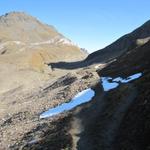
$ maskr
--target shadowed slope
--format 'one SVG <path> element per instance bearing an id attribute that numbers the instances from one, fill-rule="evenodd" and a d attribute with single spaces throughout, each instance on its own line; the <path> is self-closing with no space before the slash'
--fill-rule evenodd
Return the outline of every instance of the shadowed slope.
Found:
<path id="1" fill-rule="evenodd" d="M 69 69 L 75 69 L 83 67 L 86 67 L 93 64 L 100 63 L 105 63 L 113 61 L 113 60 L 121 55 L 126 53 L 126 52 L 131 50 L 142 45 L 146 43 L 150 40 L 150 21 L 147 21 L 146 23 L 132 32 L 123 36 L 124 37 L 119 38 L 119 39 L 108 46 L 102 49 L 97 51 L 90 54 L 89 54 L 87 58 L 81 61 L 69 62 L 62 61 L 58 62 L 50 63 L 49 65 L 53 67 L 51 68 Z"/>
<path id="2" fill-rule="evenodd" d="M 118 56 L 119 56 L 128 50 L 130 50 L 134 48 L 147 42 L 150 38 L 150 21 L 145 22 L 143 25 L 132 32 L 128 34 L 127 34 L 120 38 L 116 41 L 111 44 L 103 49 L 99 50 L 95 52 L 94 52 L 87 57 L 86 60 L 90 62 L 98 62 L 107 61 L 112 59 Z"/>

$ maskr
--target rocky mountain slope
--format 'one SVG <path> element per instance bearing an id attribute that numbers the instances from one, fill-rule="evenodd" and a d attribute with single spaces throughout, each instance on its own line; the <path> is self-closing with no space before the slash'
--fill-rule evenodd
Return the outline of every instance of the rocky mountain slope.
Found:
<path id="1" fill-rule="evenodd" d="M 38 97 L 42 98 L 46 96 L 48 98 L 52 97 L 51 101 L 60 103 L 54 100 L 54 97 L 50 96 L 50 93 L 58 88 L 64 88 L 64 85 L 68 85 L 67 90 L 63 89 L 64 95 L 62 96 L 59 92 L 54 94 L 61 102 L 65 102 L 60 98 L 68 99 L 72 93 L 74 88 L 81 88 L 79 91 L 90 86 L 95 91 L 95 95 L 92 99 L 92 101 L 81 105 L 68 112 L 56 116 L 41 120 L 34 120 L 34 129 L 31 125 L 33 125 L 32 121 L 27 121 L 30 126 L 30 130 L 28 132 L 20 131 L 22 134 L 19 136 L 17 131 L 16 134 L 17 138 L 14 143 L 12 141 L 13 137 L 9 137 L 10 143 L 13 143 L 10 147 L 10 149 L 17 149 L 21 147 L 24 149 L 48 149 L 57 150 L 55 149 L 88 150 L 118 150 L 122 149 L 137 150 L 149 149 L 149 130 L 150 132 L 149 123 L 149 89 L 150 63 L 149 59 L 150 49 L 150 42 L 148 42 L 143 45 L 127 52 L 117 58 L 117 60 L 105 66 L 106 67 L 97 71 L 101 80 L 93 84 L 95 74 L 89 66 L 89 73 L 87 68 L 82 69 L 76 74 L 58 79 L 57 83 L 51 85 L 40 93 L 38 91 Z M 14 115 L 11 119 L 9 118 L 2 122 L 3 132 L 4 136 L 10 135 L 12 131 L 7 129 L 17 125 L 18 116 Z M 107 84 L 110 84 L 110 89 L 106 91 L 102 81 L 104 77 L 109 77 Z M 130 81 L 130 76 L 137 73 L 141 73 L 140 77 Z M 118 84 L 118 87 L 111 87 L 115 79 Z M 26 121 L 33 115 L 27 115 L 22 121 Z M 71 78 L 70 82 L 64 83 Z M 82 79 L 82 84 L 78 79 Z M 51 102 L 48 105 L 52 107 Z M 94 75 L 90 75 L 91 72 Z M 78 87 L 74 86 L 78 84 Z M 78 78 L 73 77 L 74 75 Z M 64 92 L 69 90 L 69 92 Z M 87 82 L 89 82 L 87 86 Z M 37 112 L 35 114 L 36 117 Z"/>
<path id="2" fill-rule="evenodd" d="M 118 149 L 127 150 L 138 150 L 149 149 L 149 130 L 150 132 L 149 123 L 149 91 L 150 59 L 149 61 L 150 51 L 150 44 L 149 37 L 145 37 L 146 39 L 141 45 L 135 46 L 129 45 L 133 48 L 128 48 L 124 53 L 117 57 L 115 55 L 115 60 L 109 62 L 102 68 L 97 69 L 100 79 L 99 83 L 94 86 L 93 88 L 96 94 L 90 103 L 87 103 L 73 110 L 69 119 L 70 120 L 62 120 L 65 124 L 64 131 L 60 130 L 61 137 L 65 137 L 65 142 L 58 141 L 64 145 L 56 148 L 58 149 L 65 148 L 72 149 L 85 150 L 114 150 Z M 48 142 L 45 137 L 42 141 L 45 147 L 52 147 L 56 144 L 52 143 L 48 146 Z M 106 83 L 111 90 L 105 91 L 103 83 L 103 78 L 108 80 Z M 138 78 L 130 81 L 130 76 L 133 76 L 138 73 L 142 75 Z M 41 143 L 37 143 L 30 146 L 37 148 L 42 145 Z M 53 139 L 52 134 L 48 135 Z M 114 84 L 117 85 L 116 87 L 112 85 Z M 117 81 L 114 83 L 115 79 Z M 142 34 L 142 31 L 139 33 Z M 101 60 L 101 57 L 98 58 Z"/>
<path id="3" fill-rule="evenodd" d="M 89 64 L 97 62 L 106 62 L 111 60 L 119 56 L 127 51 L 142 45 L 147 42 L 150 38 L 150 21 L 148 21 L 141 26 L 130 33 L 123 36 L 111 44 L 104 48 L 90 54 L 86 59 L 86 60 Z"/>
<path id="4" fill-rule="evenodd" d="M 141 26 L 130 33 L 127 34 L 121 37 L 117 40 L 111 44 L 102 49 L 96 51 L 88 55 L 85 59 L 81 61 L 69 62 L 60 61 L 60 62 L 51 63 L 51 64 L 54 68 L 67 69 L 75 69 L 83 67 L 87 67 L 87 66 L 99 63 L 102 64 L 109 63 L 115 60 L 115 58 L 116 58 L 125 53 L 128 51 L 129 51 L 146 43 L 150 40 L 150 21 L 148 21 Z"/>
<path id="5" fill-rule="evenodd" d="M 104 142 L 100 143 L 105 147 L 102 149 L 109 149 L 110 146 L 112 150 L 113 149 L 118 150 L 122 149 L 139 150 L 145 149 L 148 150 L 150 145 L 149 144 L 149 130 L 150 132 L 149 123 L 149 108 L 150 110 L 149 103 L 149 86 L 150 82 L 149 78 L 150 74 L 150 62 L 149 58 L 150 54 L 150 41 L 145 44 L 137 48 L 132 49 L 119 57 L 116 61 L 112 63 L 102 70 L 97 72 L 101 76 L 122 77 L 126 78 L 126 77 L 135 73 L 142 72 L 142 77 L 130 83 L 122 84 L 117 88 L 109 92 L 105 100 L 109 100 L 107 108 L 105 111 L 106 113 L 110 113 L 111 117 L 106 115 L 103 117 L 111 122 L 111 124 L 116 123 L 118 118 L 122 115 L 122 117 L 118 125 L 113 134 L 110 133 L 109 136 L 114 136 L 111 142 L 108 147 Z M 125 112 L 121 111 L 122 114 L 119 114 L 115 119 L 115 121 L 108 120 L 112 118 L 121 107 L 121 103 L 128 103 L 131 101 L 130 105 L 127 108 Z M 98 130 L 100 127 L 98 125 Z M 119 105 L 119 107 L 116 106 Z"/>
<path id="6" fill-rule="evenodd" d="M 24 13 L 18 12 L 13 12 L 4 15 L 0 17 L 0 47 L 1 59 L 10 63 L 18 63 L 19 62 L 29 67 L 32 67 L 38 69 L 43 69 L 42 66 L 45 63 L 56 61 L 60 60 L 71 59 L 84 56 L 84 53 L 72 42 L 61 34 L 52 26 L 47 25 L 42 23 L 35 18 Z"/>
<path id="7" fill-rule="evenodd" d="M 150 125 L 149 112 L 150 108 L 149 103 L 150 100 L 149 95 L 150 90 L 149 89 L 150 79 L 149 81 L 150 71 L 150 62 L 149 58 L 150 54 L 150 41 L 147 41 L 138 46 L 129 49 L 113 61 L 107 64 L 105 68 L 97 70 L 100 77 L 100 82 L 94 87 L 96 94 L 91 103 L 82 106 L 73 112 L 73 118 L 71 130 L 73 132 L 70 132 L 75 142 L 71 145 L 74 149 L 83 150 L 83 149 L 92 150 L 100 150 L 98 149 L 107 150 L 141 150 L 145 149 L 148 150 L 150 146 L 149 142 L 150 132 Z M 137 74 L 141 74 L 141 76 L 131 81 L 131 76 L 135 76 Z M 109 90 L 105 90 L 106 86 Z M 73 126 L 76 125 L 76 128 Z"/>
<path id="8" fill-rule="evenodd" d="M 36 80 L 40 81 L 47 80 L 47 79 L 51 73 L 51 68 L 47 65 L 51 62 L 55 62 L 61 60 L 68 61 L 79 60 L 84 58 L 87 54 L 84 52 L 76 45 L 70 40 L 65 37 L 61 34 L 52 26 L 44 24 L 35 18 L 25 13 L 19 12 L 12 12 L 4 15 L 0 17 L 0 66 L 1 72 L 0 79 L 1 85 L 0 87 L 1 93 L 8 90 L 13 88 L 14 85 L 17 85 L 14 87 L 25 85 L 26 87 L 30 85 L 34 85 Z M 5 75 L 5 79 L 3 78 Z M 11 73 L 11 78 L 10 76 Z"/>
<path id="9" fill-rule="evenodd" d="M 59 58 L 56 57 L 44 59 L 43 56 L 45 53 L 45 45 L 59 48 L 68 45 L 68 42 L 60 40 L 61 35 L 51 28 L 52 32 L 57 34 L 58 40 L 55 39 L 55 34 L 52 34 L 52 40 L 41 36 L 38 32 L 33 35 L 36 40 L 31 41 L 23 37 L 24 44 L 30 52 L 37 51 L 39 47 L 42 48 L 42 53 L 38 59 L 43 58 L 42 61 L 45 64 L 55 64 L 56 68 L 52 68 L 51 72 L 42 71 L 43 73 L 40 72 L 33 67 L 31 67 L 33 63 L 31 57 L 26 57 L 29 53 L 22 56 L 20 61 L 18 57 L 18 47 L 14 49 L 13 45 L 22 45 L 18 39 L 19 34 L 15 35 L 15 39 L 6 39 L 4 35 L 2 42 L 9 42 L 5 45 L 1 45 L 0 65 L 1 71 L 0 78 L 2 87 L 11 86 L 6 81 L 6 71 L 9 76 L 10 80 L 17 81 L 25 81 L 28 86 L 34 86 L 34 88 L 29 87 L 30 90 L 24 90 L 24 84 L 18 84 L 14 82 L 11 89 L 2 93 L 0 96 L 1 107 L 0 105 L 0 148 L 11 150 L 18 149 L 31 150 L 35 149 L 54 150 L 144 150 L 149 150 L 150 146 L 149 142 L 150 132 L 150 121 L 149 117 L 150 103 L 149 91 L 150 81 L 150 43 L 149 39 L 150 31 L 150 22 L 148 21 L 142 26 L 131 33 L 124 36 L 109 46 L 102 50 L 89 55 L 86 60 L 76 61 L 69 63 L 69 59 L 64 58 L 62 53 L 63 62 L 59 62 Z M 72 104 L 72 99 L 79 98 L 87 99 L 82 91 L 90 88 L 94 94 L 90 101 L 86 102 L 68 111 L 55 115 L 56 109 L 51 117 L 43 118 L 40 117 L 42 113 L 50 109 L 61 107 L 65 103 L 67 106 Z M 68 46 L 77 49 L 77 54 L 75 58 L 85 56 L 75 45 Z M 32 63 L 23 63 L 29 65 L 22 65 L 22 61 L 24 57 Z M 15 14 L 16 19 L 16 13 L 12 13 L 1 17 L 1 19 Z M 48 78 L 45 83 L 39 81 L 43 79 Z M 7 58 L 16 58 L 11 62 Z M 14 75 L 14 70 L 21 73 Z M 39 65 L 37 61 L 34 57 L 35 61 L 35 65 Z M 28 50 L 23 51 L 24 55 Z M 28 19 L 23 18 L 23 22 Z M 28 16 L 29 20 L 33 18 Z M 57 69 L 56 64 L 60 66 Z M 6 23 L 8 21 L 1 21 Z M 37 49 L 32 50 L 33 47 Z M 20 15 L 25 15 L 21 13 Z"/>

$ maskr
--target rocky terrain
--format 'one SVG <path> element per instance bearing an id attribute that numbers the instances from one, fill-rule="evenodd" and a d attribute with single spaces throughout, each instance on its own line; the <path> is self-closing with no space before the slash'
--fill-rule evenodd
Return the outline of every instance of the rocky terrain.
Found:
<path id="1" fill-rule="evenodd" d="M 69 61 L 74 61 L 79 60 L 85 58 L 87 54 L 84 52 L 76 45 L 70 40 L 65 37 L 61 34 L 52 26 L 47 25 L 42 23 L 35 18 L 25 13 L 19 12 L 11 12 L 0 17 L 0 71 L 1 69 L 0 80 L 1 83 L 0 88 L 0 94 L 7 91 L 20 86 L 24 86 L 24 89 L 29 90 L 38 86 L 45 81 L 51 78 L 51 68 L 47 65 L 52 62 L 56 62 L 60 60 Z M 56 77 L 61 76 L 61 71 L 59 76 Z M 5 81 L 4 79 L 5 76 Z"/>
<path id="2" fill-rule="evenodd" d="M 97 82 L 98 76 L 93 72 L 92 74 L 91 70 L 85 72 L 81 70 L 77 71 L 79 72 L 73 73 L 69 73 L 57 79 L 56 81 L 52 82 L 48 82 L 41 87 L 39 87 L 29 92 L 23 92 L 22 88 L 20 87 L 16 89 L 10 91 L 1 95 L 0 99 L 1 101 L 1 110 L 0 115 L 1 119 L 0 123 L 1 131 L 0 135 L 1 147 L 8 148 L 15 148 L 19 146 L 25 145 L 29 143 L 33 140 L 37 140 L 41 139 L 42 130 L 38 130 L 36 129 L 40 127 L 39 126 L 45 130 L 45 126 L 53 126 L 50 124 L 53 119 L 55 120 L 59 120 L 59 118 L 64 118 L 65 114 L 61 116 L 54 118 L 46 120 L 39 119 L 39 115 L 44 111 L 52 107 L 54 107 L 60 104 L 68 101 L 76 94 L 89 86 L 91 86 L 95 83 L 92 81 Z M 25 134 L 29 134 L 30 131 L 33 137 L 31 137 L 22 141 L 22 139 L 24 140 L 24 136 Z M 34 133 L 35 131 L 41 133 Z M 31 130 L 36 130 L 32 132 L 31 131 Z"/>
<path id="3" fill-rule="evenodd" d="M 150 146 L 149 142 L 150 132 L 149 106 L 150 62 L 149 58 L 150 54 L 150 23 L 149 21 L 134 31 L 122 37 L 107 47 L 99 51 L 94 52 L 88 56 L 70 41 L 57 32 L 53 27 L 42 24 L 34 18 L 23 13 L 15 13 L 4 14 L 0 19 L 1 47 L 0 63 L 1 73 L 0 78 L 1 82 L 0 103 L 0 145 L 1 149 L 5 149 L 42 150 L 127 150 L 149 150 Z M 95 94 L 91 101 L 80 105 L 70 110 L 51 117 L 44 118 L 40 118 L 41 113 L 55 107 L 60 106 L 65 103 L 70 104 L 70 102 L 75 95 L 88 88 L 91 88 Z M 18 29 L 17 34 L 12 33 L 12 28 L 16 29 L 16 24 Z M 6 31 L 2 30 L 5 25 Z M 24 51 L 19 52 L 20 48 Z M 20 41 L 25 43 L 21 45 Z M 70 63 L 69 59 L 73 60 Z M 6 81 L 10 79 L 8 83 Z"/>
<path id="4" fill-rule="evenodd" d="M 98 76 L 95 71 L 95 69 L 79 69 L 71 71 L 52 68 L 49 64 L 60 60 L 69 61 L 74 61 L 82 59 L 86 57 L 87 53 L 61 34 L 57 32 L 55 28 L 51 26 L 43 24 L 33 17 L 21 12 L 12 12 L 0 17 L 0 68 L 1 72 L 0 77 L 0 99 L 1 103 L 0 108 L 0 145 L 2 149 L 17 149 L 25 146 L 33 140 L 37 140 L 41 139 L 42 131 L 36 130 L 40 127 L 46 130 L 45 126 L 50 126 L 53 128 L 57 127 L 52 125 L 50 120 L 43 120 L 39 118 L 40 114 L 48 109 L 69 101 L 74 96 L 79 92 L 83 90 L 97 82 Z M 30 131 L 33 134 L 31 138 L 24 138 Z M 59 116 L 53 119 L 58 120 L 65 117 Z M 35 133 L 32 130 L 39 131 Z M 37 139 L 33 136 L 36 135 Z"/>

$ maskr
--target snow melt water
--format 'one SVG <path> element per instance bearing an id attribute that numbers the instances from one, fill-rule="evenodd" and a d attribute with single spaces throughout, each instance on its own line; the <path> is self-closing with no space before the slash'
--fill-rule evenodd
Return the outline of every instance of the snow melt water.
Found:
<path id="1" fill-rule="evenodd" d="M 142 76 L 142 73 L 137 73 L 135 74 L 130 76 L 125 79 L 121 78 L 122 77 L 118 77 L 114 79 L 113 79 L 110 77 L 103 77 L 101 78 L 102 84 L 104 91 L 108 91 L 115 88 L 119 86 L 119 83 L 127 83 L 133 80 L 137 79 Z"/>
<path id="2" fill-rule="evenodd" d="M 62 112 L 70 110 L 79 105 L 83 103 L 89 102 L 94 96 L 95 95 L 95 91 L 90 88 L 85 90 L 84 90 L 76 95 L 70 102 L 66 103 L 63 104 L 54 108 L 52 108 L 45 112 L 40 115 L 40 118 L 45 118 L 49 117 L 62 113 Z"/>

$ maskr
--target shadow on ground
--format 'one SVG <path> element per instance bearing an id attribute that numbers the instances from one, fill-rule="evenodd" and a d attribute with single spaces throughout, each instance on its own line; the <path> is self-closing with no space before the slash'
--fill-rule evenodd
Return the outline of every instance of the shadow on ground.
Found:
<path id="1" fill-rule="evenodd" d="M 66 62 L 62 61 L 54 63 L 49 63 L 48 66 L 50 66 L 53 71 L 55 68 L 62 69 L 76 69 L 86 67 L 90 65 L 89 63 L 83 60 L 82 61 L 70 62 Z"/>

